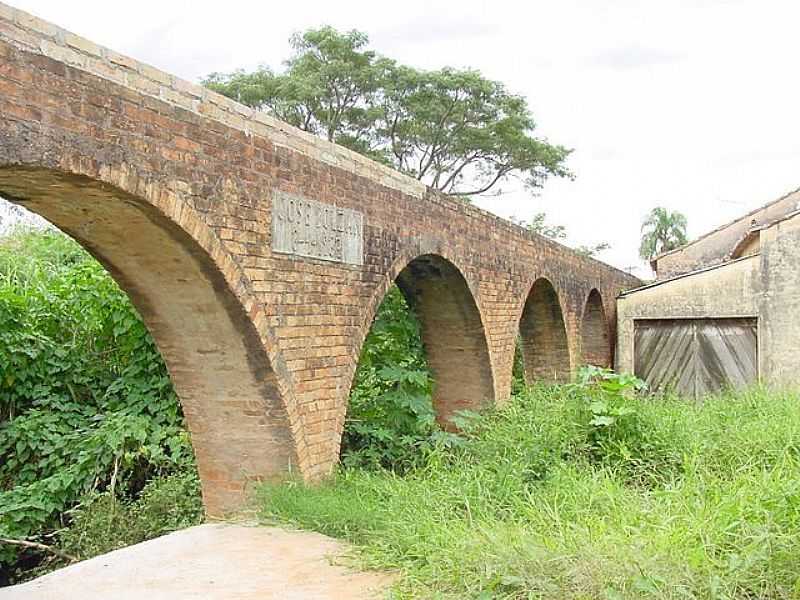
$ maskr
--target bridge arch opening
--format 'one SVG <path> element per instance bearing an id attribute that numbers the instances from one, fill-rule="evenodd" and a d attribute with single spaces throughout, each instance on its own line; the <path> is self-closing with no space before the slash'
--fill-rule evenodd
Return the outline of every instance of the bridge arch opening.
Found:
<path id="1" fill-rule="evenodd" d="M 383 295 L 361 348 L 359 362 L 351 386 L 341 447 L 341 459 L 346 464 L 380 464 L 385 467 L 396 469 L 414 461 L 415 447 L 435 432 L 435 423 L 445 429 L 456 429 L 454 419 L 461 410 L 479 410 L 494 402 L 494 385 L 487 343 L 480 313 L 467 282 L 455 265 L 441 256 L 428 254 L 416 258 L 402 266 L 393 283 Z M 402 438 L 407 441 L 397 444 L 392 440 Z"/>
<path id="2" fill-rule="evenodd" d="M 165 362 L 187 422 L 195 454 L 207 515 L 220 516 L 240 508 L 250 482 L 281 475 L 297 461 L 295 447 L 277 379 L 252 320 L 227 282 L 219 266 L 198 241 L 203 236 L 198 221 L 193 235 L 147 202 L 110 185 L 91 178 L 47 169 L 0 166 L 0 195 L 42 216 L 75 240 L 105 267 L 119 286 L 128 295 L 154 339 Z"/>
<path id="3" fill-rule="evenodd" d="M 611 348 L 607 321 L 601 295 L 597 289 L 592 289 L 589 294 L 583 310 L 581 325 L 581 335 L 582 363 L 607 368 L 611 367 Z"/>
<path id="4" fill-rule="evenodd" d="M 452 419 L 459 411 L 468 410 L 476 411 L 494 404 L 494 382 L 486 336 L 480 312 L 468 283 L 455 265 L 441 256 L 430 254 L 413 259 L 397 277 L 396 282 L 409 304 L 417 314 L 421 325 L 421 335 L 427 358 L 434 379 L 433 404 L 438 422 L 446 428 L 452 428 Z"/>
<path id="5" fill-rule="evenodd" d="M 521 316 L 519 324 L 521 354 L 526 382 L 530 384 L 537 381 L 556 382 L 568 382 L 571 372 L 571 367 L 567 333 L 558 294 L 550 281 L 545 278 L 535 280 L 528 294 Z"/>

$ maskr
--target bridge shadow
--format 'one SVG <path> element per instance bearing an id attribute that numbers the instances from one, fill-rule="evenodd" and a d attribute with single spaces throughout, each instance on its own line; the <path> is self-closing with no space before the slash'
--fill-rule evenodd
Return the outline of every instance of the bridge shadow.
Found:
<path id="1" fill-rule="evenodd" d="M 441 256 L 430 254 L 413 259 L 401 272 L 395 281 L 409 304 L 419 317 L 421 325 L 421 334 L 429 365 L 434 375 L 433 403 L 438 422 L 446 428 L 451 427 L 453 416 L 463 410 L 480 410 L 494 403 L 494 383 L 485 330 L 478 307 L 465 279 L 456 266 Z"/>

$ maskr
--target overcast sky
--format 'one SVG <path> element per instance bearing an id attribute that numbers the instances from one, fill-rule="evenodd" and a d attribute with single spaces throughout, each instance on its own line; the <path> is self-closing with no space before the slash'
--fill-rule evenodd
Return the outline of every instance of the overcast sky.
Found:
<path id="1" fill-rule="evenodd" d="M 528 99 L 542 137 L 575 149 L 569 163 L 576 181 L 550 181 L 536 198 L 508 188 L 501 197 L 483 199 L 480 205 L 500 215 L 524 218 L 545 210 L 551 222 L 568 226 L 571 244 L 586 244 L 607 241 L 613 246 L 600 257 L 621 268 L 638 265 L 640 274 L 649 274 L 636 255 L 643 216 L 657 204 L 686 213 L 692 238 L 800 186 L 800 2 L 764 0 L 620 1 L 586 0 L 539 2 L 472 2 L 465 0 L 406 0 L 402 2 L 309 0 L 281 2 L 139 0 L 135 2 L 40 0 L 10 0 L 12 4 L 107 46 L 193 81 L 211 72 L 280 64 L 288 55 L 288 38 L 293 32 L 326 24 L 342 29 L 358 29 L 369 33 L 374 50 L 419 68 L 474 67 Z"/>

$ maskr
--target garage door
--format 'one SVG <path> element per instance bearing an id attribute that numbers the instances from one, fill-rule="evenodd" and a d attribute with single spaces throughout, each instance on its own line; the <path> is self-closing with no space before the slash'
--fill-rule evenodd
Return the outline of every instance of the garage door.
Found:
<path id="1" fill-rule="evenodd" d="M 756 319 L 731 318 L 727 319 L 692 319 L 636 320 L 634 327 L 634 355 L 636 375 L 646 381 L 652 390 L 673 390 L 682 395 L 696 397 L 725 388 L 741 388 L 758 380 L 757 339 L 757 323 Z"/>

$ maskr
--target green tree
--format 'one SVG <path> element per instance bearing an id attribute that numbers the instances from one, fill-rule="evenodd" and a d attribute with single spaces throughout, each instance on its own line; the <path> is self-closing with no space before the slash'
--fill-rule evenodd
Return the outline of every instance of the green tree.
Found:
<path id="1" fill-rule="evenodd" d="M 291 36 L 290 43 L 293 54 L 285 63 L 285 73 L 276 73 L 265 65 L 249 73 L 240 70 L 229 74 L 212 73 L 204 82 L 208 87 L 252 107 L 271 113 L 278 118 L 299 128 L 378 159 L 383 156 L 373 148 L 375 124 L 380 112 L 377 107 L 379 90 L 390 62 L 365 49 L 368 39 L 366 35 L 357 31 L 341 33 L 329 27 Z"/>
<path id="2" fill-rule="evenodd" d="M 153 340 L 129 300 L 104 269 L 72 240 L 54 231 L 22 232 L 0 239 L 0 584 L 23 577 L 29 568 L 44 560 L 43 554 L 18 542 L 53 543 L 54 531 L 61 531 L 70 524 L 72 510 L 93 494 L 105 492 L 112 501 L 135 501 L 148 482 L 162 476 L 194 473 L 194 457 L 179 404 L 165 366 Z M 105 533 L 108 542 L 119 532 L 108 529 Z"/>
<path id="3" fill-rule="evenodd" d="M 594 257 L 599 253 L 606 250 L 610 249 L 611 245 L 607 242 L 602 242 L 592 245 L 581 245 L 574 248 L 576 252 L 586 257 Z"/>
<path id="4" fill-rule="evenodd" d="M 684 245 L 687 241 L 686 229 L 687 225 L 687 219 L 683 214 L 677 211 L 670 211 L 662 207 L 655 207 L 647 216 L 642 225 L 642 235 L 639 253 L 642 259 L 649 260 L 658 255 Z"/>
<path id="5" fill-rule="evenodd" d="M 567 238 L 567 228 L 563 225 L 554 225 L 547 222 L 547 217 L 545 212 L 539 212 L 534 214 L 530 221 L 511 217 L 512 222 L 532 232 L 561 242 Z M 581 245 L 574 248 L 575 251 L 584 256 L 591 257 L 611 247 L 608 242 L 602 242 L 592 245 Z"/>
<path id="6" fill-rule="evenodd" d="M 553 225 L 546 222 L 547 216 L 545 212 L 536 212 L 529 222 L 522 219 L 513 218 L 509 219 L 516 224 L 534 233 L 556 240 L 565 240 L 567 236 L 566 226 L 562 225 Z"/>
<path id="7" fill-rule="evenodd" d="M 421 459 L 425 449 L 442 434 L 436 425 L 432 402 L 433 380 L 427 362 L 421 338 L 419 320 L 397 286 L 391 286 L 379 308 L 373 324 L 365 341 L 352 387 L 342 442 L 342 461 L 345 466 L 379 467 L 402 471 L 412 466 Z"/>
<path id="8" fill-rule="evenodd" d="M 358 31 L 342 33 L 328 26 L 294 35 L 290 41 L 293 53 L 280 74 L 264 66 L 253 72 L 213 73 L 203 82 L 210 88 L 255 108 L 262 109 L 295 126 L 357 151 L 398 169 L 439 190 L 459 196 L 479 195 L 496 189 L 497 185 L 513 177 L 521 179 L 531 188 L 539 188 L 549 176 L 571 176 L 564 163 L 570 150 L 534 136 L 536 124 L 523 97 L 509 93 L 501 83 L 484 78 L 478 71 L 447 68 L 423 72 L 367 50 L 368 36 Z"/>

